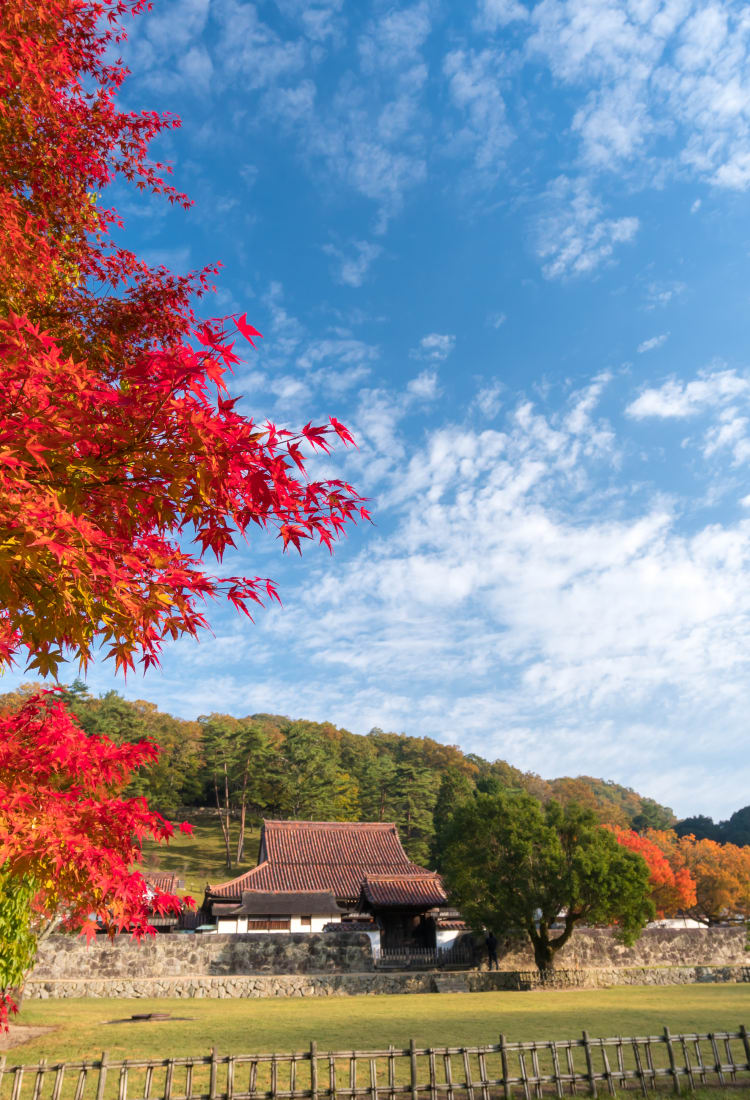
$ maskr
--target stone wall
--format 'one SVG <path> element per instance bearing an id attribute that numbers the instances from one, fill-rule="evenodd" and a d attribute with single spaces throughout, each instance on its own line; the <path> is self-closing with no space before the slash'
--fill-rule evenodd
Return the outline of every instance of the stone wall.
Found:
<path id="1" fill-rule="evenodd" d="M 139 943 L 124 935 L 112 940 L 100 936 L 89 946 L 79 937 L 58 935 L 50 937 L 41 944 L 31 979 L 136 978 L 263 974 L 290 974 L 373 971 L 373 964 L 369 938 L 364 933 L 314 934 L 258 934 L 159 935 Z"/>
<path id="2" fill-rule="evenodd" d="M 43 943 L 27 986 L 30 996 L 40 981 L 53 988 L 81 988 L 82 980 L 88 989 L 109 989 L 120 983 L 140 982 L 139 989 L 156 980 L 170 988 L 188 988 L 177 979 L 189 979 L 191 989 L 204 980 L 209 991 L 214 978 L 253 978 L 274 974 L 273 990 L 283 989 L 285 980 L 300 975 L 336 975 L 346 979 L 375 978 L 369 938 L 365 933 L 279 934 L 255 935 L 163 935 L 139 944 L 128 937 L 97 939 L 89 948 L 81 938 L 55 935 Z M 558 969 L 590 970 L 606 976 L 607 985 L 621 982 L 609 975 L 620 970 L 635 974 L 646 968 L 681 968 L 695 975 L 702 968 L 750 966 L 750 955 L 745 951 L 746 933 L 743 927 L 704 929 L 647 929 L 632 948 L 623 948 L 606 929 L 579 929 L 555 959 Z M 501 970 L 509 972 L 534 970 L 534 959 L 529 947 L 507 942 L 499 950 Z M 117 991 L 118 996 L 175 995 L 230 995 L 215 993 L 125 993 Z M 389 976 L 377 974 L 378 984 Z M 408 975 L 410 981 L 418 981 L 419 975 Z M 256 987 L 245 982 L 242 990 Z M 257 995 L 245 991 L 236 995 Z M 230 988 L 219 983 L 215 988 Z M 257 988 L 272 988 L 261 983 Z"/>
<path id="3" fill-rule="evenodd" d="M 364 973 L 337 974 L 186 976 L 182 977 L 144 978 L 28 979 L 23 997 L 30 999 L 81 997 L 106 998 L 244 998 L 350 996 L 443 992 L 483 992 L 519 989 L 519 974 L 511 971 L 425 972 L 411 973 Z M 581 972 L 579 988 L 607 988 L 617 985 L 664 985 L 746 981 L 743 967 L 647 967 L 590 969 Z"/>
<path id="4" fill-rule="evenodd" d="M 743 926 L 706 928 L 647 928 L 633 946 L 628 948 L 618 943 L 611 929 L 587 928 L 578 929 L 555 957 L 555 967 L 562 969 L 640 967 L 750 965 L 750 955 L 745 950 L 747 932 Z M 505 970 L 529 970 L 534 968 L 534 958 L 530 945 L 509 941 L 499 944 L 498 953 L 501 968 Z"/>

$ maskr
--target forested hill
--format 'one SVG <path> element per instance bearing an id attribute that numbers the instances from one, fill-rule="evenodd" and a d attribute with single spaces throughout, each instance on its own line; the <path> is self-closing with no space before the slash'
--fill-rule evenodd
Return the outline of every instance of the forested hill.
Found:
<path id="1" fill-rule="evenodd" d="M 66 703 L 89 734 L 105 734 L 118 742 L 151 739 L 161 746 L 160 762 L 140 775 L 135 790 L 168 817 L 190 806 L 214 806 L 228 802 L 233 813 L 245 806 L 248 825 L 264 816 L 310 819 L 396 820 L 410 856 L 420 862 L 434 861 L 440 849 L 440 825 L 457 796 L 474 788 L 487 791 L 499 788 L 523 788 L 544 801 L 554 797 L 563 802 L 576 801 L 590 807 L 603 822 L 639 828 L 673 826 L 676 818 L 670 809 L 615 782 L 583 776 L 547 780 L 500 760 L 492 762 L 429 738 L 418 738 L 374 729 L 362 736 L 333 725 L 258 713 L 239 719 L 216 713 L 188 722 L 159 711 L 153 703 L 127 701 L 114 691 L 94 698 L 79 681 L 65 691 Z M 38 685 L 0 696 L 0 708 L 14 705 Z"/>

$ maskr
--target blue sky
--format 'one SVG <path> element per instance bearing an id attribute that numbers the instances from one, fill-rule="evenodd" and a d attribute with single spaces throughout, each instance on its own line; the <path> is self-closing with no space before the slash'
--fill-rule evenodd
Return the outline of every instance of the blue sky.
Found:
<path id="1" fill-rule="evenodd" d="M 210 313 L 245 312 L 266 338 L 234 378 L 249 413 L 294 427 L 335 414 L 354 431 L 360 447 L 315 467 L 349 478 L 371 499 L 376 526 L 356 529 L 331 560 L 323 550 L 283 559 L 273 538 L 255 540 L 227 566 L 277 578 L 285 607 L 259 613 L 254 627 L 218 605 L 211 615 L 215 635 L 170 646 L 161 670 L 120 680 L 102 663 L 90 671 L 89 687 L 152 700 L 175 714 L 270 711 L 334 722 L 362 734 L 374 726 L 431 737 L 550 776 L 585 773 L 615 779 L 687 813 L 724 817 L 749 801 L 750 429 L 750 213 L 750 14 L 745 4 L 680 0 L 484 0 L 345 4 L 342 0 L 178 0 L 134 22 L 125 56 L 133 71 L 123 103 L 178 112 L 184 123 L 159 149 L 197 205 L 187 214 L 117 191 L 129 245 L 181 271 L 220 259 L 225 264 Z"/>

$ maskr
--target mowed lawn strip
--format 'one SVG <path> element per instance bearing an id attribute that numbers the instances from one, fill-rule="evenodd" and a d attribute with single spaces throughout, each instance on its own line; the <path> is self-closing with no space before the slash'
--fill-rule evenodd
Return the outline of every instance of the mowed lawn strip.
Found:
<path id="1" fill-rule="evenodd" d="M 750 984 L 709 986 L 633 987 L 592 991 L 417 995 L 249 1000 L 157 999 L 151 1000 L 83 999 L 26 1001 L 17 1023 L 30 1026 L 50 1026 L 55 1029 L 7 1052 L 7 1064 L 31 1064 L 43 1057 L 51 1061 L 92 1059 L 107 1049 L 110 1059 L 157 1058 L 208 1054 L 213 1046 L 221 1054 L 302 1051 L 315 1039 L 320 1050 L 364 1050 L 407 1045 L 410 1038 L 425 1046 L 490 1044 L 503 1032 L 511 1041 L 577 1038 L 585 1028 L 595 1037 L 659 1034 L 667 1024 L 673 1033 L 736 1030 L 742 1022 L 750 1029 Z M 161 1012 L 191 1019 L 146 1023 L 108 1023 L 136 1013 Z"/>

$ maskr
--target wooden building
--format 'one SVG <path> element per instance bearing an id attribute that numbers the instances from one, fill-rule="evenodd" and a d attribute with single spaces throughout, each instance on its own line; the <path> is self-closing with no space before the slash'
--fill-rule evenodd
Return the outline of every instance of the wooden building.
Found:
<path id="1" fill-rule="evenodd" d="M 213 904 L 213 912 L 217 925 L 217 932 L 256 933 L 285 931 L 290 932 L 322 932 L 327 924 L 341 919 L 341 910 L 330 891 L 302 892 L 244 891 L 239 906 L 233 902 Z"/>
<path id="2" fill-rule="evenodd" d="M 369 913 L 381 931 L 381 945 L 383 949 L 395 948 L 409 942 L 427 948 L 437 948 L 436 930 L 440 908 L 447 903 L 447 896 L 439 874 L 427 873 L 421 875 L 367 875 L 363 881 L 358 907 L 360 913 Z"/>
<path id="3" fill-rule="evenodd" d="M 363 922 L 386 943 L 415 942 L 435 947 L 435 930 L 440 909 L 448 899 L 438 874 L 412 862 L 402 847 L 395 824 L 370 822 L 318 822 L 265 820 L 262 826 L 258 866 L 225 883 L 207 886 L 204 907 L 222 931 L 267 930 L 251 922 L 275 920 L 274 931 L 317 930 L 336 922 L 362 930 Z M 337 904 L 337 912 L 322 919 L 330 899 Z"/>

